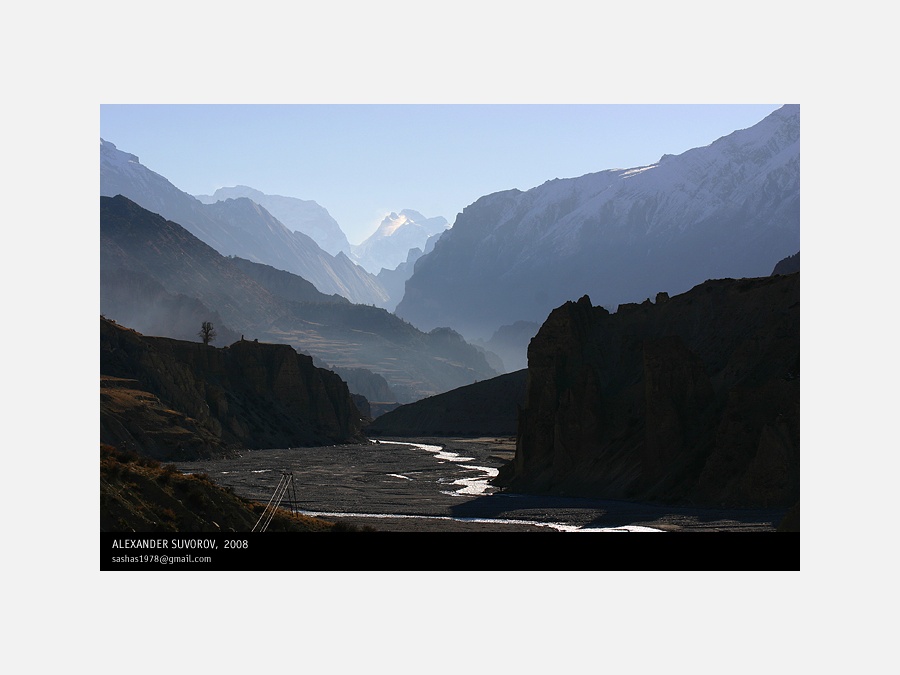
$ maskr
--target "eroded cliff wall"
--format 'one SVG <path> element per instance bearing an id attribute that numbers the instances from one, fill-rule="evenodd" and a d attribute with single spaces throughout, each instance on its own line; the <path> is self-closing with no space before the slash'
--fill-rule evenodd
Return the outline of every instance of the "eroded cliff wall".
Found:
<path id="1" fill-rule="evenodd" d="M 520 413 L 516 459 L 501 472 L 498 482 L 518 491 L 577 494 L 618 499 L 649 499 L 710 505 L 788 507 L 799 501 L 800 317 L 800 282 L 798 274 L 763 278 L 711 280 L 673 298 L 660 293 L 655 301 L 620 306 L 615 314 L 593 306 L 587 296 L 554 309 L 530 345 L 525 407 Z"/>
<path id="2" fill-rule="evenodd" d="M 345 384 L 335 373 L 315 367 L 310 357 L 298 353 L 290 346 L 241 341 L 223 348 L 167 338 L 145 336 L 101 318 L 100 333 L 101 376 L 101 442 L 129 448 L 162 459 L 184 459 L 212 454 L 223 449 L 292 447 L 360 441 L 360 415 Z M 125 389 L 148 394 L 131 398 L 140 399 L 147 405 L 116 406 L 112 389 Z M 165 426 L 187 428 L 191 433 L 174 434 Z"/>

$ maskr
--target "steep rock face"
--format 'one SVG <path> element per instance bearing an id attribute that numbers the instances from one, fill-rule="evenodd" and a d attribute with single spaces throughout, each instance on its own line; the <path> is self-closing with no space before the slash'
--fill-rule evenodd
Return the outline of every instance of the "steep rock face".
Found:
<path id="1" fill-rule="evenodd" d="M 364 368 L 340 368 L 332 367 L 331 369 L 343 379 L 353 393 L 365 397 L 368 402 L 395 402 L 397 398 L 396 394 L 391 390 L 387 382 L 383 377 Z"/>
<path id="2" fill-rule="evenodd" d="M 799 251 L 795 254 L 787 257 L 778 262 L 772 272 L 773 275 L 778 274 L 789 274 L 800 271 L 800 253 Z"/>
<path id="3" fill-rule="evenodd" d="M 383 306 L 389 311 L 393 311 L 404 295 L 406 282 L 413 273 L 415 262 L 425 254 L 420 248 L 413 248 L 408 251 L 406 260 L 398 265 L 393 269 L 384 268 L 377 274 L 377 278 L 389 297 L 389 301 Z"/>
<path id="4" fill-rule="evenodd" d="M 789 506 L 799 501 L 799 274 L 752 279 L 708 281 L 675 298 L 660 293 L 656 303 L 621 305 L 615 315 L 592 305 L 588 296 L 555 309 L 530 344 L 525 408 L 520 412 L 516 459 L 501 472 L 498 483 L 514 490 L 578 494 L 618 499 L 651 499 L 745 506 Z"/>
<path id="5" fill-rule="evenodd" d="M 542 321 L 555 306 L 586 293 L 598 304 L 611 309 L 624 302 L 640 301 L 660 291 L 678 294 L 709 278 L 754 277 L 769 274 L 775 262 L 799 249 L 800 106 L 784 106 L 755 125 L 676 156 L 666 155 L 653 165 L 628 169 L 612 169 L 575 178 L 552 180 L 527 191 L 510 190 L 484 196 L 465 208 L 429 254 L 418 260 L 396 313 L 423 330 L 448 324 L 468 338 L 488 339 L 499 326 L 520 321 Z"/>
<path id="6" fill-rule="evenodd" d="M 145 390 L 172 413 L 183 417 L 228 448 L 272 448 L 360 441 L 360 414 L 353 403 L 346 385 L 335 373 L 314 367 L 310 357 L 299 354 L 289 346 L 240 341 L 222 349 L 197 343 L 143 335 L 101 319 L 100 347 L 102 376 L 133 380 L 133 388 Z M 152 435 L 121 412 L 101 415 L 101 441 L 116 445 L 126 441 L 133 448 L 161 458 L 191 458 L 189 454 L 202 455 L 202 450 L 185 451 L 154 442 Z"/>

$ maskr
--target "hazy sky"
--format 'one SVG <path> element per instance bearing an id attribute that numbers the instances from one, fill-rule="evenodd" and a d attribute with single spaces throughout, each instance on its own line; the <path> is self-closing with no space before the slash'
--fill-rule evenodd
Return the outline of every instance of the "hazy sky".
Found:
<path id="1" fill-rule="evenodd" d="M 733 131 L 751 126 L 782 104 L 664 105 L 486 105 L 349 105 L 214 105 L 154 105 L 100 105 L 100 136 L 124 151 L 137 155 L 143 165 L 169 179 L 176 187 L 190 194 L 211 194 L 221 186 L 247 185 L 263 192 L 316 201 L 332 214 L 354 245 L 372 233 L 386 213 L 409 208 L 429 217 L 440 215 L 453 222 L 458 212 L 484 194 L 512 188 L 526 190 L 551 179 L 573 177 L 610 168 L 627 168 L 654 163 L 664 154 L 675 154 L 709 143 Z"/>

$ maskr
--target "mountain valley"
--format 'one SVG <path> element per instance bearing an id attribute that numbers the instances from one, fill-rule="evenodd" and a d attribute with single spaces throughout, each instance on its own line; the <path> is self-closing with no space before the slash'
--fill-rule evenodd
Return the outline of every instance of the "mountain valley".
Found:
<path id="1" fill-rule="evenodd" d="M 391 213 L 364 243 L 352 246 L 338 223 L 321 204 L 239 185 L 192 197 L 105 139 L 100 144 L 100 362 L 101 530 L 214 531 L 222 525 L 206 511 L 195 518 L 177 490 L 227 511 L 228 530 L 246 527 L 281 469 L 297 472 L 306 517 L 280 517 L 278 528 L 297 532 L 371 526 L 400 531 L 776 531 L 799 531 L 800 471 L 800 285 L 799 106 L 787 104 L 755 125 L 647 166 L 607 170 L 484 195 L 465 207 L 453 223 L 409 209 Z M 207 476 L 195 484 L 169 484 L 175 474 Z M 215 329 L 208 345 L 198 332 L 207 321 Z"/>

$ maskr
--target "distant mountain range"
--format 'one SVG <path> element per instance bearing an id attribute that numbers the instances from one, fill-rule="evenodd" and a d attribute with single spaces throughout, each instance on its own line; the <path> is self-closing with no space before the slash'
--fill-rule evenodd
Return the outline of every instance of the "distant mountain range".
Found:
<path id="1" fill-rule="evenodd" d="M 537 322 L 518 321 L 511 325 L 505 325 L 498 328 L 490 339 L 486 341 L 475 339 L 472 344 L 479 346 L 496 355 L 503 361 L 503 369 L 506 373 L 527 368 L 527 349 L 530 341 L 537 333 L 541 324 Z"/>
<path id="2" fill-rule="evenodd" d="M 101 441 L 165 460 L 220 456 L 240 448 L 359 442 L 365 433 L 388 435 L 516 435 L 516 457 L 501 469 L 493 484 L 509 491 L 738 508 L 795 509 L 799 529 L 800 444 L 799 107 L 788 105 L 753 126 L 649 166 L 611 170 L 481 197 L 459 215 L 453 227 L 409 210 L 388 217 L 363 250 L 347 249 L 315 202 L 272 196 L 239 185 L 198 200 L 101 139 L 100 221 Z M 375 274 L 350 260 L 356 256 L 400 262 Z M 197 332 L 202 321 L 212 321 L 218 334 L 213 347 L 199 343 Z M 374 412 L 392 409 L 365 428 Z"/>
<path id="3" fill-rule="evenodd" d="M 413 274 L 417 260 L 432 251 L 441 234 L 435 234 L 428 237 L 424 249 L 418 248 L 413 248 L 408 251 L 406 260 L 392 269 L 382 268 L 377 277 L 382 286 L 386 291 L 390 299 L 384 307 L 393 312 L 404 295 L 406 282 Z"/>
<path id="4" fill-rule="evenodd" d="M 146 332 L 191 339 L 199 320 L 214 320 L 223 339 L 233 340 L 242 333 L 290 343 L 332 365 L 349 369 L 372 366 L 406 402 L 474 379 L 482 366 L 497 373 L 525 368 L 527 345 L 553 307 L 586 293 L 607 309 L 667 292 L 680 293 L 709 278 L 762 276 L 771 272 L 774 264 L 799 250 L 799 105 L 779 109 L 757 124 L 676 156 L 666 155 L 653 165 L 550 181 L 529 191 L 510 190 L 482 197 L 464 209 L 451 230 L 443 217 L 428 218 L 410 209 L 389 215 L 363 245 L 350 246 L 334 219 L 315 202 L 267 194 L 244 185 L 221 189 L 213 195 L 190 196 L 138 162 L 138 158 L 101 139 L 101 195 L 122 195 L 186 229 L 228 259 L 228 272 L 242 278 L 213 290 L 203 275 L 193 277 L 181 268 L 181 283 L 143 269 L 140 250 L 131 251 L 136 260 L 110 264 L 120 253 L 108 250 L 101 273 L 105 304 L 121 322 Z M 380 328 L 372 332 L 360 320 L 360 305 L 391 310 L 425 334 L 434 330 L 464 345 L 461 335 L 482 349 L 479 358 L 465 364 L 466 377 L 406 378 L 401 356 L 388 357 L 389 350 L 366 353 L 361 343 L 345 351 L 342 341 L 369 340 L 388 323 L 381 315 L 370 317 Z M 266 298 L 238 302 L 239 312 L 230 305 L 236 288 L 252 296 L 247 281 L 254 281 Z M 297 327 L 295 309 L 284 309 L 284 302 L 306 305 L 303 328 Z M 304 232 L 315 234 L 331 254 Z M 793 269 L 791 259 L 777 269 Z"/>
<path id="5" fill-rule="evenodd" d="M 350 303 L 341 297 L 321 294 L 305 280 L 282 270 L 246 260 L 225 257 L 182 227 L 121 196 L 100 198 L 101 312 L 109 318 L 145 334 L 196 340 L 201 320 L 212 320 L 220 334 L 220 345 L 241 338 L 288 344 L 340 369 L 366 369 L 383 377 L 399 402 L 410 402 L 499 374 L 489 366 L 483 352 L 446 327 L 425 333 L 381 308 Z"/>
<path id="6" fill-rule="evenodd" d="M 465 208 L 431 253 L 417 260 L 396 313 L 422 329 L 450 325 L 468 338 L 488 339 L 501 326 L 521 321 L 542 322 L 554 306 L 588 293 L 596 304 L 613 309 L 621 303 L 640 301 L 661 291 L 678 294 L 709 278 L 766 276 L 780 259 L 799 251 L 800 114 L 798 105 L 785 105 L 749 129 L 736 131 L 709 144 L 643 167 L 609 170 L 573 178 L 552 180 L 528 191 L 510 190 L 485 196 Z"/>
<path id="7" fill-rule="evenodd" d="M 269 195 L 248 186 L 221 187 L 212 195 L 194 195 L 198 200 L 205 204 L 212 204 L 230 199 L 247 198 L 263 207 L 290 230 L 303 233 L 311 238 L 324 250 L 334 257 L 342 252 L 349 256 L 351 252 L 351 246 L 344 232 L 326 209 L 314 201 L 278 195 Z"/>
<path id="8" fill-rule="evenodd" d="M 450 227 L 448 221 L 441 216 L 429 218 L 414 210 L 406 209 L 398 213 L 392 213 L 385 217 L 376 231 L 360 244 L 351 247 L 353 259 L 373 274 L 377 274 L 383 270 L 394 270 L 401 264 L 407 262 L 410 252 L 414 249 L 424 251 L 430 237 L 438 236 Z"/>
<path id="9" fill-rule="evenodd" d="M 146 209 L 178 224 L 223 255 L 234 255 L 296 274 L 311 282 L 323 293 L 341 295 L 356 303 L 382 306 L 389 302 L 389 297 L 375 276 L 352 262 L 343 251 L 333 255 L 324 250 L 311 238 L 302 232 L 292 232 L 260 204 L 246 197 L 242 197 L 206 204 L 177 188 L 165 178 L 140 164 L 138 157 L 118 150 L 115 145 L 100 139 L 100 196 L 123 195 Z"/>

